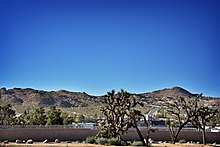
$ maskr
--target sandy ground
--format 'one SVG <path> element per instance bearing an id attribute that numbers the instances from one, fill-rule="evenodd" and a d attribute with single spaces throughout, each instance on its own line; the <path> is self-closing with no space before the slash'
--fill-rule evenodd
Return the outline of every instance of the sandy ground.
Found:
<path id="1" fill-rule="evenodd" d="M 28 147 L 133 147 L 131 146 L 115 146 L 105 145 L 107 146 L 94 144 L 76 143 L 76 142 L 71 143 L 67 143 L 63 142 L 61 143 L 42 143 L 26 144 L 9 143 L 7 144 L 1 144 L 1 147 L 23 147 L 21 146 Z M 178 144 L 178 143 L 174 145 L 175 144 L 165 143 L 161 143 L 159 144 L 152 144 L 153 147 L 213 147 L 214 145 L 205 145 L 205 146 L 201 144 Z M 220 145 L 216 145 L 216 146 L 220 147 Z"/>

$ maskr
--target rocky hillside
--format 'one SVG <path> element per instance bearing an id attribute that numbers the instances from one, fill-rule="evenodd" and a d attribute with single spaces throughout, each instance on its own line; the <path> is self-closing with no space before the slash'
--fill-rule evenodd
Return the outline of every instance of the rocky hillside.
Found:
<path id="1" fill-rule="evenodd" d="M 63 108 L 82 107 L 86 107 L 90 105 L 100 105 L 104 97 L 105 96 L 92 96 L 85 93 L 77 92 L 72 92 L 64 90 L 54 91 L 49 91 L 37 90 L 29 88 L 22 89 L 20 88 L 15 88 L 11 89 L 1 88 L 0 91 L 0 102 L 3 103 L 10 103 L 14 105 L 18 105 L 35 107 L 38 106 L 55 106 Z M 189 98 L 195 96 L 195 95 L 184 89 L 179 87 L 174 87 L 172 88 L 168 88 L 161 90 L 146 93 L 138 94 L 132 94 L 133 96 L 142 101 L 148 104 L 153 105 L 163 105 L 165 102 L 177 97 L 181 96 Z M 220 99 L 214 99 L 210 97 L 206 97 L 206 100 L 212 103 L 220 104 Z"/>
<path id="2" fill-rule="evenodd" d="M 64 90 L 54 91 L 49 91 L 37 90 L 29 88 L 24 89 L 18 88 L 9 89 L 1 88 L 0 91 L 0 101 L 3 103 L 9 103 L 18 105 L 29 106 L 34 106 L 32 107 L 39 106 L 56 106 L 65 108 L 76 107 L 85 107 L 92 103 L 93 104 L 98 104 L 102 101 L 99 100 L 102 98 L 98 97 L 92 96 L 85 93 L 76 92 L 72 92 Z"/>
<path id="3" fill-rule="evenodd" d="M 143 101 L 145 101 L 149 104 L 156 105 L 162 105 L 166 102 L 173 99 L 182 96 L 180 97 L 184 97 L 188 98 L 196 96 L 197 95 L 193 94 L 186 90 L 180 87 L 175 87 L 171 88 L 167 88 L 162 90 L 159 90 L 151 92 L 140 94 L 137 95 L 137 97 L 141 97 L 142 102 Z"/>

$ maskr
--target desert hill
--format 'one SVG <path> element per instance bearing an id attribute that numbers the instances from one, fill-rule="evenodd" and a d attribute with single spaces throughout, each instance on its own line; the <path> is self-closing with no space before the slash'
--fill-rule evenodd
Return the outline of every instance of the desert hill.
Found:
<path id="1" fill-rule="evenodd" d="M 37 90 L 29 88 L 22 89 L 20 88 L 15 88 L 11 89 L 1 88 L 0 91 L 0 101 L 3 103 L 10 103 L 14 105 L 33 106 L 33 107 L 40 106 L 56 106 L 65 108 L 76 107 L 85 107 L 92 103 L 100 103 L 100 99 L 99 97 L 91 96 L 83 92 L 84 93 L 78 92 L 72 92 L 64 90 L 54 91 L 49 91 Z"/>
<path id="2" fill-rule="evenodd" d="M 104 96 L 94 96 L 87 94 L 84 92 L 73 92 L 64 90 L 54 91 L 49 91 L 37 90 L 30 88 L 15 88 L 11 89 L 1 88 L 0 91 L 0 102 L 3 103 L 9 103 L 13 105 L 29 106 L 33 107 L 44 106 L 56 106 L 62 108 L 84 107 L 86 107 L 90 105 L 100 105 L 104 98 Z M 151 92 L 139 94 L 132 94 L 133 96 L 142 101 L 148 104 L 155 105 L 163 105 L 163 103 L 172 99 L 180 96 L 188 98 L 195 96 L 195 94 L 193 94 L 186 90 L 180 87 L 174 87 L 172 88 L 168 88 Z M 206 97 L 204 98 L 211 103 L 215 103 L 219 105 L 220 103 L 220 99 L 218 98 Z"/>
<path id="3" fill-rule="evenodd" d="M 180 96 L 187 97 L 192 97 L 196 94 L 193 94 L 186 90 L 180 87 L 175 87 L 171 88 L 166 88 L 162 90 L 152 91 L 154 92 L 144 93 L 144 95 L 145 95 L 153 97 L 161 97 L 159 98 L 166 97 L 176 97 Z"/>

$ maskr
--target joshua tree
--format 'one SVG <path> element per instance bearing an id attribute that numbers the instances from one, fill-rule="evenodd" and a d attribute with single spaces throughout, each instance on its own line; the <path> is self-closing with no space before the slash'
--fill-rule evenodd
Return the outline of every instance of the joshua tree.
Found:
<path id="1" fill-rule="evenodd" d="M 125 92 L 122 90 L 117 94 L 116 95 L 114 90 L 110 91 L 112 92 L 108 92 L 105 102 L 106 103 L 103 107 L 102 105 L 101 109 L 100 109 L 104 116 L 105 116 L 106 120 L 102 121 L 102 125 L 101 132 L 97 135 L 109 137 L 120 137 L 127 132 L 128 129 L 131 125 L 128 119 L 128 111 L 131 107 L 131 101 L 129 100 L 130 96 L 131 95 L 126 92 Z M 108 134 L 103 134 L 104 132 Z"/>
<path id="2" fill-rule="evenodd" d="M 134 109 L 132 110 L 131 110 L 129 115 L 129 119 L 132 120 L 131 125 L 134 129 L 135 128 L 138 134 L 140 139 L 141 139 L 142 143 L 144 146 L 148 146 L 149 144 L 149 138 L 150 132 L 154 132 L 154 130 L 150 128 L 149 122 L 147 121 L 145 116 L 141 113 L 141 111 Z M 145 141 L 143 136 L 139 128 L 138 129 L 137 121 L 137 117 L 139 117 L 143 118 L 144 122 L 145 123 L 147 127 L 146 142 Z"/>
<path id="3" fill-rule="evenodd" d="M 191 123 L 202 130 L 203 136 L 203 144 L 206 144 L 205 127 L 209 121 L 213 118 L 218 111 L 216 108 L 209 108 L 208 106 L 204 106 L 204 102 L 202 100 L 202 94 L 196 94 L 195 97 L 189 98 L 188 99 L 181 97 L 173 101 L 168 108 L 168 110 L 167 110 L 170 114 L 171 117 L 169 118 L 167 122 L 171 136 L 171 139 L 174 144 L 177 140 L 179 134 L 182 129 L 187 123 Z M 179 125 L 177 130 L 175 130 L 175 124 Z"/>
<path id="4" fill-rule="evenodd" d="M 114 137 L 118 137 L 122 139 L 121 136 L 122 135 L 126 133 L 130 127 L 134 127 L 136 129 L 139 136 L 142 141 L 143 145 L 147 146 L 146 145 L 144 138 L 141 132 L 137 126 L 137 116 L 141 116 L 145 118 L 141 113 L 142 112 L 134 108 L 138 105 L 143 106 L 143 104 L 139 102 L 127 92 L 123 90 L 122 90 L 116 94 L 114 90 L 110 91 L 112 92 L 108 92 L 104 106 L 101 107 L 101 111 L 104 116 L 106 119 L 101 121 L 100 124 L 101 128 L 100 131 L 97 136 L 100 137 L 105 137 L 109 138 Z"/>
<path id="5" fill-rule="evenodd" d="M 193 99 L 193 98 L 186 100 L 185 98 L 181 97 L 180 97 L 176 99 L 171 103 L 169 105 L 167 111 L 169 114 L 167 124 L 169 129 L 172 142 L 175 144 L 177 140 L 178 136 L 180 132 L 184 127 L 187 123 L 190 123 L 192 118 L 196 115 L 197 111 L 197 99 Z M 177 130 L 175 129 L 177 126 Z"/>
<path id="6" fill-rule="evenodd" d="M 206 127 L 208 122 L 217 114 L 218 110 L 217 108 L 214 108 L 206 106 L 205 105 L 204 103 L 200 103 L 200 106 L 199 104 L 196 112 L 196 114 L 192 119 L 192 123 L 196 126 L 202 130 L 203 142 L 203 144 L 206 144 L 206 136 L 205 127 Z M 201 94 L 197 96 L 199 97 L 198 98 L 202 99 L 202 94 Z M 197 102 L 198 104 L 198 101 Z"/>

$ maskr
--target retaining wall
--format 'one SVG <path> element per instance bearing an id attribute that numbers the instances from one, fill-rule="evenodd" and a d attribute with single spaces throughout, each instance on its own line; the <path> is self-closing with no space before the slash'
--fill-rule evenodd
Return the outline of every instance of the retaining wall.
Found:
<path id="1" fill-rule="evenodd" d="M 19 128 L 15 129 L 4 129 L 0 130 L 0 141 L 7 140 L 11 141 L 15 141 L 17 139 L 25 140 L 29 139 L 33 139 L 35 141 L 42 141 L 46 139 L 53 141 L 57 138 L 64 141 L 69 140 L 75 141 L 76 140 L 84 140 L 89 136 L 95 136 L 98 132 L 98 130 L 83 129 L 69 128 L 55 128 L 51 129 L 47 128 Z M 197 131 L 182 131 L 181 133 L 180 131 L 179 139 L 184 139 L 188 141 L 191 141 L 202 142 L 202 133 Z M 150 134 L 150 138 L 151 138 L 156 141 L 169 141 L 170 139 L 169 131 L 156 131 Z M 215 143 L 220 143 L 220 132 L 206 132 L 207 140 L 207 142 L 212 143 L 217 142 Z M 123 139 L 128 140 L 139 140 L 139 137 L 136 131 L 137 130 L 129 130 L 128 134 L 123 136 Z M 144 130 L 141 130 L 144 135 L 145 139 L 146 137 L 146 130 L 142 129 Z"/>

